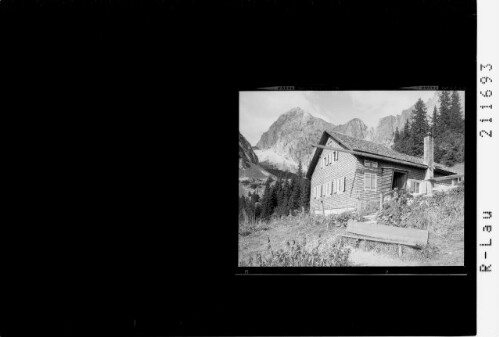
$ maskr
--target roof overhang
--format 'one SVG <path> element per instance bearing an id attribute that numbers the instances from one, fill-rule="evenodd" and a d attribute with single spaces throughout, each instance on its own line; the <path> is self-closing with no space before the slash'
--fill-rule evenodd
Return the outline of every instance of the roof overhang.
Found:
<path id="1" fill-rule="evenodd" d="M 326 131 L 324 131 L 317 145 L 311 145 L 316 147 L 316 150 L 308 168 L 305 178 L 310 179 L 317 163 L 323 150 L 329 148 L 324 146 L 327 142 L 328 137 L 330 137 L 343 147 L 343 149 L 331 148 L 331 150 L 335 150 L 352 154 L 358 156 L 386 161 L 386 162 L 390 162 L 418 168 L 422 169 L 426 169 L 429 167 L 427 165 L 420 163 L 416 163 L 404 160 L 389 157 L 362 151 L 354 150 L 350 148 L 343 143 L 336 137 L 335 137 Z M 437 172 L 447 174 L 455 174 L 457 173 L 440 167 L 436 167 L 433 169 Z"/>

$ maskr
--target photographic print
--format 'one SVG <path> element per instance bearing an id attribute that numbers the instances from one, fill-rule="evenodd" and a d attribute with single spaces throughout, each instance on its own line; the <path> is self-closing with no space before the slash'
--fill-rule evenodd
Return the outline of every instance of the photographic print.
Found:
<path id="1" fill-rule="evenodd" d="M 305 267 L 384 266 L 464 266 L 464 91 L 424 90 L 400 90 L 396 91 L 240 91 L 239 99 L 239 266 Z"/>

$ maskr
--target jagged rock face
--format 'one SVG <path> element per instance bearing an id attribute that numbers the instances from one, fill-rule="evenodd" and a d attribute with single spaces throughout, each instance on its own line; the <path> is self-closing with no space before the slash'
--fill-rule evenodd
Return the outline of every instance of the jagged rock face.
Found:
<path id="1" fill-rule="evenodd" d="M 270 149 L 277 154 L 285 159 L 291 160 L 297 163 L 301 160 L 304 166 L 315 150 L 311 145 L 319 140 L 324 130 L 335 128 L 334 125 L 327 122 L 319 118 L 314 117 L 300 108 L 294 108 L 278 118 L 262 136 L 256 146 L 261 150 Z"/>
<path id="2" fill-rule="evenodd" d="M 360 139 L 366 139 L 367 135 L 369 134 L 369 130 L 367 126 L 363 123 L 363 121 L 357 118 L 355 118 L 343 125 L 340 125 L 334 128 L 334 131 Z"/>
<path id="3" fill-rule="evenodd" d="M 239 134 L 239 164 L 240 168 L 248 168 L 250 167 L 250 163 L 258 164 L 258 158 L 254 152 L 251 145 L 250 144 L 240 132 Z"/>

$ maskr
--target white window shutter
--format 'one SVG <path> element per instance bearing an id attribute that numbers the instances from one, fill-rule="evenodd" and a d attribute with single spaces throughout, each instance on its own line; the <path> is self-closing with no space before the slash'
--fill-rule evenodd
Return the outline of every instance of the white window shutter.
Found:
<path id="1" fill-rule="evenodd" d="M 342 185 L 343 189 L 342 187 L 342 192 L 345 192 L 346 190 L 346 185 L 345 187 L 346 183 L 346 177 L 343 177 L 342 180 Z"/>
<path id="2" fill-rule="evenodd" d="M 330 181 L 329 185 L 330 187 L 330 195 L 333 195 L 333 190 L 334 186 L 333 181 L 334 180 Z"/>
<path id="3" fill-rule="evenodd" d="M 370 182 L 370 178 L 368 173 L 364 173 L 364 190 L 369 189 Z"/>

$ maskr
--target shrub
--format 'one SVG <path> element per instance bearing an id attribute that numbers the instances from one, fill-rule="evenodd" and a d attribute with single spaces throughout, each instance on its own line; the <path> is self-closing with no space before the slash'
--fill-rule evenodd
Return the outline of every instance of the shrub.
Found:
<path id="1" fill-rule="evenodd" d="M 332 225 L 337 225 L 346 226 L 346 225 L 350 219 L 361 222 L 365 221 L 365 220 L 362 215 L 355 211 L 349 211 L 338 214 L 334 214 L 327 217 L 327 221 Z"/>
<path id="2" fill-rule="evenodd" d="M 379 209 L 379 202 L 377 201 L 369 201 L 367 202 L 360 202 L 358 206 L 358 214 L 361 216 L 369 215 L 374 213 L 378 211 Z"/>
<path id="3" fill-rule="evenodd" d="M 464 227 L 464 186 L 459 186 L 446 192 L 436 192 L 431 196 L 421 196 L 413 197 L 407 193 L 402 193 L 397 197 L 384 204 L 377 217 L 378 223 L 395 226 L 402 227 L 424 229 L 430 229 L 439 235 L 446 234 L 457 227 Z"/>

